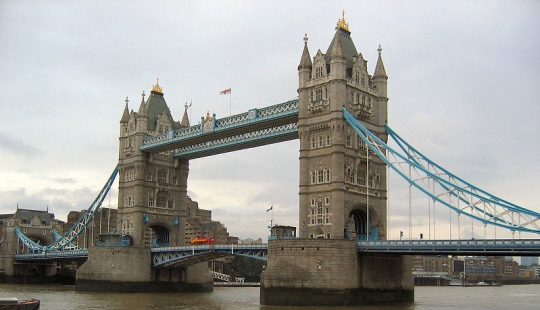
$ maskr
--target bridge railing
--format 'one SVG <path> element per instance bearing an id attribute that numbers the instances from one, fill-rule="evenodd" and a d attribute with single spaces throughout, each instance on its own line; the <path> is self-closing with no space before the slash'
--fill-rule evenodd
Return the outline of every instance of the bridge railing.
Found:
<path id="1" fill-rule="evenodd" d="M 46 259 L 48 260 L 58 258 L 72 258 L 79 257 L 81 258 L 88 257 L 88 249 L 80 249 L 78 250 L 52 251 L 47 251 L 32 253 L 19 254 L 15 254 L 14 257 L 17 260 L 21 259 L 26 260 L 37 260 Z"/>
<path id="2" fill-rule="evenodd" d="M 219 132 L 245 126 L 254 123 L 263 123 L 269 121 L 291 116 L 298 114 L 298 100 L 297 99 L 259 109 L 252 109 L 247 112 L 219 119 L 214 119 L 211 132 L 206 132 L 203 128 L 203 123 L 176 130 L 172 130 L 166 133 L 154 136 L 145 137 L 141 150 L 148 150 L 154 147 L 203 135 L 208 133 Z"/>

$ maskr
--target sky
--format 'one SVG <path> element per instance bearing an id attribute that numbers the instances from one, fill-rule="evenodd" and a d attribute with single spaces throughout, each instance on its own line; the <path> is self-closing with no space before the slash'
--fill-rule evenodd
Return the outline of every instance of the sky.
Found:
<path id="1" fill-rule="evenodd" d="M 128 96 L 130 109 L 138 109 L 143 89 L 147 95 L 158 79 L 174 119 L 181 120 L 186 102 L 193 103 L 188 112 L 192 124 L 197 124 L 207 111 L 219 118 L 287 101 L 297 96 L 299 64 L 306 34 L 311 55 L 326 51 L 334 35 L 336 23 L 344 11 L 355 46 L 368 62 L 368 72 L 374 72 L 379 43 L 388 77 L 389 125 L 416 148 L 443 167 L 478 187 L 523 207 L 540 212 L 539 122 L 540 118 L 540 1 L 175 1 L 26 1 L 0 0 L 0 214 L 15 212 L 16 208 L 48 210 L 66 222 L 68 211 L 88 208 L 117 164 L 119 123 Z M 267 240 L 269 223 L 298 226 L 299 141 L 295 140 L 191 161 L 187 193 L 203 209 L 211 209 L 213 219 L 222 222 L 233 236 Z M 408 231 L 408 187 L 390 174 L 389 239 L 398 239 L 400 231 Z M 414 236 L 433 230 L 426 221 L 427 199 L 414 194 Z M 116 208 L 118 187 L 116 183 L 104 206 Z M 441 224 L 433 238 L 446 238 L 449 228 Z M 463 234 L 472 237 L 484 234 L 478 230 L 463 228 Z M 231 96 L 220 96 L 219 91 L 231 87 Z"/>

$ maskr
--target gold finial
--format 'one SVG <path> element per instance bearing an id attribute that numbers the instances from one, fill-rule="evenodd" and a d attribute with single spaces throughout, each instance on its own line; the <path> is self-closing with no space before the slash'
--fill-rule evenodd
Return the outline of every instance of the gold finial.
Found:
<path id="1" fill-rule="evenodd" d="M 346 23 L 344 16 L 345 13 L 343 9 L 342 14 L 342 18 L 340 19 L 338 19 L 337 26 L 338 27 L 347 31 L 349 31 L 349 25 L 350 24 Z"/>
<path id="2" fill-rule="evenodd" d="M 152 90 L 153 92 L 162 93 L 160 94 L 164 93 L 162 91 L 162 87 L 159 86 L 159 78 L 157 78 L 157 80 L 156 84 L 152 86 Z"/>

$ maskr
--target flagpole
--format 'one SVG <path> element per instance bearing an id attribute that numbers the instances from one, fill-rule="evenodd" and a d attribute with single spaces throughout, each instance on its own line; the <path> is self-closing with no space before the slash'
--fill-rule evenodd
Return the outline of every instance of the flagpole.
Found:
<path id="1" fill-rule="evenodd" d="M 230 116 L 232 116 L 232 91 L 229 92 L 230 98 Z"/>

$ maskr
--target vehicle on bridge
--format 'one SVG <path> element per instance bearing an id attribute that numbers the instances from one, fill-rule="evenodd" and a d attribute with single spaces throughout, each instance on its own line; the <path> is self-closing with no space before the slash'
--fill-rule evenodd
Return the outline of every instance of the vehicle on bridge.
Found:
<path id="1" fill-rule="evenodd" d="M 190 239 L 190 244 L 194 245 L 205 244 L 216 244 L 215 239 L 215 238 L 198 237 L 191 240 Z"/>

